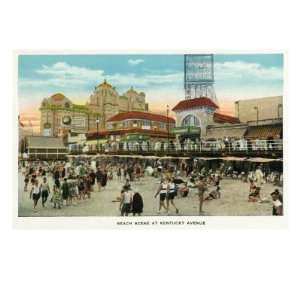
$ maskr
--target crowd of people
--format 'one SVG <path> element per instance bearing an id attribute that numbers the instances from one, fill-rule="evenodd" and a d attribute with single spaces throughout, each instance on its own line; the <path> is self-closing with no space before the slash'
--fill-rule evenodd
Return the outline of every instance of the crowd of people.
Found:
<path id="1" fill-rule="evenodd" d="M 142 141 L 121 142 L 115 141 L 109 141 L 106 143 L 102 143 L 98 145 L 90 145 L 86 144 L 80 145 L 70 145 L 70 151 L 73 152 L 84 152 L 83 153 L 99 151 L 100 152 L 131 152 L 129 151 L 138 152 L 163 152 L 168 151 L 172 152 L 183 151 L 195 151 L 199 152 L 206 151 L 225 151 L 229 152 L 244 151 L 281 151 L 283 148 L 282 139 L 257 139 L 235 138 L 225 137 L 221 139 L 205 140 L 194 141 L 190 139 L 186 139 L 182 142 L 170 141 L 169 143 L 162 141 L 151 141 L 146 140 Z"/>
<path id="2" fill-rule="evenodd" d="M 158 186 L 153 198 L 159 197 L 157 214 L 180 214 L 179 208 L 176 204 L 176 199 L 189 197 L 191 189 L 197 192 L 199 205 L 198 210 L 199 214 L 203 214 L 203 206 L 205 202 L 221 198 L 221 181 L 229 177 L 239 179 L 244 182 L 249 182 L 249 202 L 262 202 L 266 201 L 261 195 L 262 186 L 272 177 L 282 179 L 280 172 L 277 177 L 271 172 L 266 172 L 260 164 L 255 170 L 247 172 L 243 171 L 237 174 L 233 168 L 222 163 L 216 168 L 210 168 L 198 159 L 180 160 L 146 159 L 142 160 L 134 159 L 121 159 L 107 158 L 101 159 L 83 158 L 79 156 L 67 162 L 54 162 L 50 163 L 41 161 L 35 162 L 24 161 L 20 163 L 20 170 L 24 177 L 24 192 L 29 192 L 29 196 L 33 201 L 33 208 L 36 212 L 40 198 L 43 208 L 49 200 L 53 207 L 59 209 L 70 206 L 89 199 L 94 192 L 100 192 L 105 189 L 110 180 L 117 180 L 120 189 L 119 194 L 114 201 L 119 202 L 120 216 L 126 216 L 130 215 L 139 216 L 143 214 L 144 198 L 141 192 L 131 187 L 132 183 L 140 181 L 142 177 L 151 176 L 157 178 Z M 278 188 L 271 195 L 273 203 L 273 215 L 283 215 L 283 200 Z M 274 180 L 272 184 L 280 186 L 280 180 Z M 50 180 L 53 185 L 49 185 Z"/>

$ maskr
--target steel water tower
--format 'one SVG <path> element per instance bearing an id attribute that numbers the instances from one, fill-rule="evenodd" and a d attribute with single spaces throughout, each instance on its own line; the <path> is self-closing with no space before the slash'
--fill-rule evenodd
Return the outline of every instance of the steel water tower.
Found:
<path id="1" fill-rule="evenodd" d="M 214 89 L 214 58 L 213 54 L 185 54 L 184 57 L 184 81 L 185 95 L 185 99 L 190 99 L 202 97 L 207 97 L 217 103 L 217 101 Z"/>

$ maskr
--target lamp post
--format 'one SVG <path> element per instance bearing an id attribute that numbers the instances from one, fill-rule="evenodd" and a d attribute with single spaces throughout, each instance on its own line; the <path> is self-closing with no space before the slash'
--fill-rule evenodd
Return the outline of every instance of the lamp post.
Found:
<path id="1" fill-rule="evenodd" d="M 279 120 L 280 118 L 280 109 L 282 109 L 282 104 L 278 104 L 277 110 L 278 118 Z"/>
<path id="2" fill-rule="evenodd" d="M 97 132 L 97 154 L 99 151 L 99 125 L 100 119 L 99 121 L 99 117 L 98 115 L 96 120 Z"/>
<path id="3" fill-rule="evenodd" d="M 258 106 L 256 106 L 255 105 L 254 110 L 256 110 L 256 123 L 258 126 L 259 117 L 259 113 Z"/>
<path id="4" fill-rule="evenodd" d="M 169 105 L 167 105 L 167 150 L 169 153 L 169 138 L 170 140 L 169 131 Z"/>

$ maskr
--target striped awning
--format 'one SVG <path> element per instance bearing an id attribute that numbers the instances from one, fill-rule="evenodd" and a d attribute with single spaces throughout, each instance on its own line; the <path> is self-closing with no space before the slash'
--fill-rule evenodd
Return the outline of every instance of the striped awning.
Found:
<path id="1" fill-rule="evenodd" d="M 235 127 L 225 126 L 223 127 L 212 127 L 207 129 L 206 138 L 209 139 L 222 139 L 226 137 L 231 138 L 241 138 L 244 136 L 247 129 L 244 125 L 244 127 Z"/>
<path id="2" fill-rule="evenodd" d="M 275 125 L 270 125 L 252 126 L 248 127 L 248 129 L 245 137 L 251 139 L 267 139 L 269 138 L 280 139 L 282 134 L 282 126 L 281 124 L 277 124 Z"/>

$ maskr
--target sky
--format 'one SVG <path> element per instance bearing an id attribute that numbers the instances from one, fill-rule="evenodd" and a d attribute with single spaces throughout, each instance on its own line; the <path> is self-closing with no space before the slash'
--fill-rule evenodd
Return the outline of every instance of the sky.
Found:
<path id="1" fill-rule="evenodd" d="M 43 98 L 48 97 L 55 93 L 62 93 L 74 102 L 80 104 L 86 103 L 94 88 L 105 79 L 115 87 L 120 95 L 131 87 L 146 94 L 146 100 L 149 104 L 150 110 L 157 112 L 163 112 L 168 103 L 171 107 L 184 98 L 184 56 L 171 54 L 155 55 L 116 55 L 20 55 L 18 59 L 18 91 L 19 109 L 22 119 L 25 123 L 31 121 L 32 126 L 38 126 L 39 116 L 39 106 Z M 214 54 L 215 91 L 222 112 L 234 115 L 233 106 L 234 101 L 259 97 L 276 96 L 283 94 L 283 54 Z"/>

